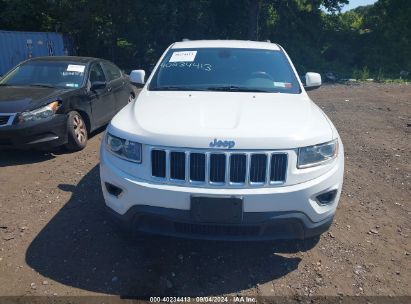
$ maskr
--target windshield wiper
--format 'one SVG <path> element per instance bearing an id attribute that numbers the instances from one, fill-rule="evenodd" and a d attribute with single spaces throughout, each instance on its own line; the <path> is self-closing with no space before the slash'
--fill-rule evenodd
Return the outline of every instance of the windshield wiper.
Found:
<path id="1" fill-rule="evenodd" d="M 278 91 L 272 91 L 261 89 L 256 88 L 244 87 L 235 86 L 231 85 L 232 86 L 220 86 L 208 87 L 207 90 L 212 91 L 218 91 L 237 92 L 261 92 L 274 93 Z"/>
<path id="2" fill-rule="evenodd" d="M 197 88 L 182 86 L 161 86 L 159 87 L 150 88 L 150 90 L 157 91 L 201 91 L 206 90 L 201 88 Z"/>
<path id="3" fill-rule="evenodd" d="M 157 87 L 151 88 L 151 90 L 156 91 L 217 91 L 238 92 L 258 92 L 275 93 L 279 91 L 271 91 L 262 89 L 245 87 L 231 86 L 218 86 L 202 88 L 189 87 L 185 86 L 159 86 L 161 87 Z"/>
<path id="4" fill-rule="evenodd" d="M 0 83 L 0 86 L 10 86 L 10 85 L 6 83 L 2 83 L 1 85 Z"/>
<path id="5" fill-rule="evenodd" d="M 29 86 L 43 87 L 48 88 L 53 88 L 55 87 L 49 84 L 36 83 L 34 84 L 30 84 Z"/>

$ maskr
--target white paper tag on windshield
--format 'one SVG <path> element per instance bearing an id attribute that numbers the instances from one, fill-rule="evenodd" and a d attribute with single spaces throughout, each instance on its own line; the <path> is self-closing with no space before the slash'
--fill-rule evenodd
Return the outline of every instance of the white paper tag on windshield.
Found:
<path id="1" fill-rule="evenodd" d="M 180 51 L 178 52 L 173 52 L 173 53 L 169 61 L 170 62 L 193 62 L 195 59 L 197 52 L 198 51 Z"/>
<path id="2" fill-rule="evenodd" d="M 76 72 L 83 73 L 85 69 L 85 65 L 77 65 L 69 64 L 67 68 L 67 71 L 70 72 Z"/>
<path id="3" fill-rule="evenodd" d="M 283 82 L 273 82 L 274 86 L 277 87 L 285 87 L 285 83 Z"/>
<path id="4" fill-rule="evenodd" d="M 67 82 L 66 87 L 78 87 L 78 84 L 72 83 L 68 83 Z"/>

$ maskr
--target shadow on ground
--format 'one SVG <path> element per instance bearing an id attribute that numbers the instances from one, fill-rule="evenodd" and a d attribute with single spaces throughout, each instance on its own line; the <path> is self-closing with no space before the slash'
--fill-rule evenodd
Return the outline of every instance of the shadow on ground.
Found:
<path id="1" fill-rule="evenodd" d="M 56 147 L 44 151 L 40 150 L 30 149 L 25 150 L 9 149 L 0 149 L 0 167 L 5 167 L 17 165 L 21 165 L 34 163 L 38 163 L 50 160 L 55 158 L 59 156 L 59 155 L 73 153 L 69 151 L 63 147 Z M 89 140 L 105 130 L 105 126 L 94 131 L 89 135 Z"/>
<path id="2" fill-rule="evenodd" d="M 66 285 L 90 291 L 131 297 L 144 298 L 148 296 L 173 295 L 213 295 L 236 292 L 279 278 L 296 269 L 300 261 L 299 257 L 284 257 L 277 253 L 291 253 L 303 250 L 300 243 L 248 243 L 197 241 L 155 237 L 145 237 L 135 238 L 119 230 L 108 221 L 104 214 L 103 197 L 100 188 L 98 165 L 85 176 L 77 186 L 63 184 L 58 187 L 63 190 L 72 192 L 72 197 L 36 237 L 30 245 L 26 253 L 26 263 L 42 275 Z"/>
<path id="3" fill-rule="evenodd" d="M 6 167 L 10 166 L 19 165 L 42 162 L 53 159 L 56 157 L 53 152 L 47 152 L 32 150 L 20 150 L 8 149 L 6 150 L 0 150 L 0 167 Z"/>

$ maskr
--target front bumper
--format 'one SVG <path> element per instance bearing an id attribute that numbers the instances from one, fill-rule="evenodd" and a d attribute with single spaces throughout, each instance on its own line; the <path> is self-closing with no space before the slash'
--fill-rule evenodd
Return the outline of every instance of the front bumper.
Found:
<path id="1" fill-rule="evenodd" d="M 20 149 L 39 148 L 50 148 L 62 145 L 67 143 L 67 115 L 63 114 L 58 114 L 46 119 L 34 122 L 30 122 L 19 125 L 13 125 L 0 127 L 0 148 L 16 148 Z"/>
<path id="2" fill-rule="evenodd" d="M 342 155 L 337 158 L 335 165 L 328 172 L 321 176 L 303 183 L 280 187 L 233 189 L 197 188 L 155 183 L 137 178 L 118 169 L 111 160 L 114 156 L 101 148 L 100 171 L 103 193 L 107 209 L 111 215 L 128 227 L 138 231 L 164 235 L 192 238 L 235 240 L 299 239 L 309 238 L 321 234 L 330 227 L 337 207 L 342 187 L 344 162 Z M 191 199 L 192 195 L 208 197 L 241 197 L 243 201 L 243 215 L 241 223 L 234 224 L 198 222 L 191 214 Z M 316 200 L 317 195 L 332 190 L 337 190 L 337 195 L 331 203 L 326 205 L 320 205 Z M 106 182 L 122 189 L 121 194 L 117 196 L 110 194 L 106 187 Z"/>
<path id="3" fill-rule="evenodd" d="M 184 210 L 139 205 L 131 207 L 124 215 L 120 215 L 107 206 L 106 208 L 107 214 L 115 221 L 127 230 L 152 234 L 185 238 L 215 240 L 270 240 L 305 239 L 317 236 L 328 230 L 333 220 L 333 215 L 318 223 L 314 223 L 309 220 L 306 215 L 300 212 L 256 212 L 244 213 L 243 220 L 240 225 L 207 223 L 201 223 L 193 221 L 190 211 Z"/>

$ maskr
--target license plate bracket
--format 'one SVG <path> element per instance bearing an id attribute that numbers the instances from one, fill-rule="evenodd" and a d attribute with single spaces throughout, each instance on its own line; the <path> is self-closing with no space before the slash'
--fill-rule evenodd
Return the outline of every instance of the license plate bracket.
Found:
<path id="1" fill-rule="evenodd" d="M 243 199 L 240 197 L 213 197 L 191 196 L 191 212 L 192 218 L 196 221 L 206 223 L 218 223 L 237 224 L 242 222 L 243 214 Z"/>

